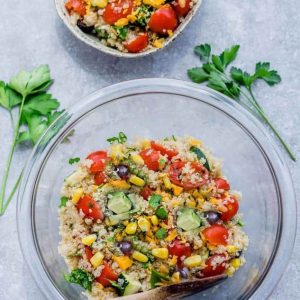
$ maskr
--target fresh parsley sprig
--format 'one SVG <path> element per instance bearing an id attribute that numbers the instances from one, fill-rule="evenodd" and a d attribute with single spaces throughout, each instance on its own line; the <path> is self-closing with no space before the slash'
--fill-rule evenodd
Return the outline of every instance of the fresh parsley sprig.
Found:
<path id="1" fill-rule="evenodd" d="M 17 189 L 21 179 L 22 171 L 16 181 L 7 199 L 5 201 L 6 191 L 6 187 L 13 155 L 17 144 L 25 142 L 34 145 L 49 126 L 62 112 L 57 110 L 59 106 L 59 102 L 46 92 L 53 82 L 50 76 L 50 71 L 48 65 L 43 65 L 34 69 L 30 72 L 26 71 L 22 71 L 12 77 L 8 84 L 0 80 L 0 106 L 7 110 L 10 116 L 14 132 L 13 137 L 4 171 L 0 192 L 0 215 L 3 215 L 14 195 Z M 14 108 L 18 109 L 17 119 L 14 121 L 13 112 Z"/>
<path id="2" fill-rule="evenodd" d="M 119 132 L 118 135 L 107 139 L 107 141 L 111 144 L 113 144 L 115 142 L 122 144 L 126 143 L 127 139 L 127 137 L 123 132 Z"/>
<path id="3" fill-rule="evenodd" d="M 207 86 L 228 96 L 244 106 L 253 113 L 255 113 L 268 125 L 285 149 L 292 160 L 296 161 L 296 158 L 292 151 L 274 127 L 254 95 L 253 90 L 253 84 L 258 80 L 263 80 L 270 86 L 277 84 L 281 81 L 281 78 L 277 71 L 270 69 L 270 62 L 257 62 L 253 75 L 236 67 L 232 67 L 228 73 L 227 68 L 235 59 L 240 47 L 239 45 L 233 45 L 230 49 L 226 49 L 219 55 L 211 54 L 211 46 L 208 44 L 202 44 L 195 47 L 194 50 L 195 54 L 199 56 L 201 61 L 203 62 L 202 66 L 189 69 L 187 73 L 191 80 L 196 83 L 202 83 L 206 82 Z"/>

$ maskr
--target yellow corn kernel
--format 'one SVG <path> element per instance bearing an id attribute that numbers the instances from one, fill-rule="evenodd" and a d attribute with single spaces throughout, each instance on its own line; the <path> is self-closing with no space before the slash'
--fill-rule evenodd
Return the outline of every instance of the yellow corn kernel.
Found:
<path id="1" fill-rule="evenodd" d="M 108 2 L 107 0 L 91 0 L 91 5 L 95 7 L 101 8 L 105 8 L 107 6 Z"/>
<path id="2" fill-rule="evenodd" d="M 188 140 L 188 142 L 190 146 L 193 146 L 198 147 L 196 146 L 201 146 L 203 145 L 202 141 L 196 139 L 192 137 L 191 136 Z"/>
<path id="3" fill-rule="evenodd" d="M 218 205 L 221 203 L 221 200 L 213 197 L 210 197 L 209 201 L 211 204 Z"/>
<path id="4" fill-rule="evenodd" d="M 145 185 L 145 181 L 142 179 L 134 175 L 131 175 L 129 179 L 130 182 L 137 186 L 140 186 L 141 187 Z"/>
<path id="5" fill-rule="evenodd" d="M 142 217 L 138 219 L 138 225 L 143 232 L 146 232 L 150 230 L 151 225 L 150 223 L 146 218 Z"/>
<path id="6" fill-rule="evenodd" d="M 113 260 L 118 264 L 121 269 L 125 271 L 127 269 L 132 266 L 133 262 L 128 256 L 113 256 Z"/>
<path id="7" fill-rule="evenodd" d="M 203 190 L 200 192 L 203 197 L 207 197 L 209 193 L 213 190 L 213 187 L 211 187 L 205 190 Z"/>
<path id="8" fill-rule="evenodd" d="M 178 196 L 182 193 L 183 189 L 182 187 L 172 184 L 172 186 L 173 192 L 175 196 Z"/>
<path id="9" fill-rule="evenodd" d="M 197 267 L 197 266 L 201 266 L 202 262 L 201 256 L 199 255 L 194 255 L 189 257 L 184 260 L 184 265 L 190 268 Z"/>
<path id="10" fill-rule="evenodd" d="M 129 184 L 124 180 L 112 180 L 108 183 L 112 186 L 118 189 L 122 189 L 127 190 L 130 188 L 130 184 Z"/>
<path id="11" fill-rule="evenodd" d="M 172 256 L 172 257 L 168 262 L 170 266 L 175 266 L 177 263 L 177 256 L 173 255 L 175 256 Z"/>
<path id="12" fill-rule="evenodd" d="M 138 154 L 136 153 L 132 153 L 131 155 L 131 159 L 134 160 L 132 161 L 138 165 L 142 165 L 140 166 L 144 165 L 144 161 L 142 157 Z"/>
<path id="13" fill-rule="evenodd" d="M 189 207 L 195 208 L 196 206 L 196 202 L 194 200 L 190 200 L 190 199 L 186 201 L 186 205 Z"/>
<path id="14" fill-rule="evenodd" d="M 141 148 L 144 150 L 145 149 L 150 148 L 151 144 L 150 145 L 150 140 L 146 139 L 144 139 L 140 141 Z"/>
<path id="15" fill-rule="evenodd" d="M 98 187 L 97 185 L 92 185 L 92 189 L 95 193 L 97 191 Z"/>
<path id="16" fill-rule="evenodd" d="M 116 241 L 118 242 L 122 241 L 123 237 L 121 233 L 117 233 L 115 237 Z"/>
<path id="17" fill-rule="evenodd" d="M 233 276 L 234 272 L 235 272 L 235 268 L 231 266 L 229 268 L 225 270 L 225 274 L 230 277 Z"/>
<path id="18" fill-rule="evenodd" d="M 237 251 L 237 247 L 233 245 L 228 245 L 226 248 L 226 250 L 230 253 L 236 253 Z"/>
<path id="19" fill-rule="evenodd" d="M 83 190 L 82 188 L 78 188 L 74 193 L 72 196 L 72 200 L 73 204 L 77 204 L 78 200 L 79 201 L 83 194 Z"/>
<path id="20" fill-rule="evenodd" d="M 114 25 L 119 27 L 123 27 L 127 25 L 128 25 L 129 21 L 127 18 L 123 18 L 119 19 L 118 21 L 116 21 Z"/>
<path id="21" fill-rule="evenodd" d="M 137 19 L 137 17 L 135 15 L 131 14 L 127 16 L 127 19 L 130 21 L 128 22 L 134 23 Z"/>
<path id="22" fill-rule="evenodd" d="M 158 39 L 157 39 L 153 42 L 153 46 L 157 48 L 162 48 L 163 46 L 164 39 L 162 38 Z"/>
<path id="23" fill-rule="evenodd" d="M 172 275 L 171 279 L 172 283 L 179 283 L 180 281 L 180 273 L 178 272 L 176 272 Z"/>
<path id="24" fill-rule="evenodd" d="M 176 238 L 177 234 L 177 232 L 175 228 L 174 231 L 173 229 L 165 239 L 165 241 L 170 242 L 171 242 Z"/>
<path id="25" fill-rule="evenodd" d="M 235 258 L 230 261 L 230 265 L 236 269 L 238 269 L 239 268 L 241 264 L 241 260 L 239 258 Z"/>
<path id="26" fill-rule="evenodd" d="M 156 226 L 158 225 L 159 221 L 157 216 L 156 215 L 152 215 L 154 216 L 150 216 L 152 217 L 150 218 L 153 225 Z"/>
<path id="27" fill-rule="evenodd" d="M 168 249 L 166 248 L 155 248 L 153 249 L 152 250 L 152 255 L 158 258 L 165 259 L 167 259 L 169 254 Z"/>
<path id="28" fill-rule="evenodd" d="M 211 251 L 214 251 L 216 248 L 216 246 L 211 244 L 207 244 L 207 248 Z"/>
<path id="29" fill-rule="evenodd" d="M 154 240 L 150 237 L 146 235 L 145 237 L 146 243 L 147 241 L 150 245 L 150 243 L 155 243 L 155 240 Z"/>
<path id="30" fill-rule="evenodd" d="M 169 178 L 166 176 L 163 177 L 163 182 L 165 186 L 167 189 L 171 189 L 172 187 L 172 185 Z"/>
<path id="31" fill-rule="evenodd" d="M 167 32 L 170 38 L 173 34 L 173 31 L 171 30 L 167 30 Z"/>
<path id="32" fill-rule="evenodd" d="M 152 230 L 148 230 L 150 231 L 146 231 L 148 232 L 146 233 L 148 237 L 153 238 L 154 238 L 154 234 L 153 234 Z"/>
<path id="33" fill-rule="evenodd" d="M 192 194 L 194 198 L 198 198 L 198 197 L 202 196 L 197 189 L 195 189 Z"/>
<path id="34" fill-rule="evenodd" d="M 136 233 L 137 227 L 137 223 L 135 222 L 131 222 L 126 226 L 125 230 L 126 234 L 132 235 Z"/>
<path id="35" fill-rule="evenodd" d="M 137 251 L 134 251 L 132 255 L 132 258 L 140 262 L 144 263 L 148 262 L 148 257 L 142 253 Z"/>
<path id="36" fill-rule="evenodd" d="M 91 263 L 94 268 L 96 268 L 102 264 L 104 257 L 104 255 L 100 252 L 96 252 L 90 260 Z"/>
<path id="37" fill-rule="evenodd" d="M 159 272 L 163 274 L 168 274 L 169 272 L 169 270 L 167 266 L 162 264 L 159 269 Z"/>
<path id="38" fill-rule="evenodd" d="M 162 6 L 165 2 L 165 0 L 143 0 L 143 3 L 147 5 L 151 6 L 155 8 L 158 8 Z"/>
<path id="39" fill-rule="evenodd" d="M 119 159 L 124 157 L 123 149 L 123 145 L 119 144 L 115 144 L 111 145 L 111 150 L 110 148 L 111 153 L 111 157 L 114 159 Z"/>
<path id="40" fill-rule="evenodd" d="M 93 244 L 96 240 L 97 239 L 97 235 L 95 234 L 90 234 L 92 235 L 88 235 L 82 238 L 82 243 L 85 245 L 89 246 Z"/>
<path id="41" fill-rule="evenodd" d="M 130 221 L 126 220 L 124 222 L 123 220 L 123 225 L 126 226 L 130 223 L 128 222 Z"/>
<path id="42" fill-rule="evenodd" d="M 180 200 L 172 200 L 171 204 L 173 208 L 174 207 L 180 206 L 181 202 Z"/>

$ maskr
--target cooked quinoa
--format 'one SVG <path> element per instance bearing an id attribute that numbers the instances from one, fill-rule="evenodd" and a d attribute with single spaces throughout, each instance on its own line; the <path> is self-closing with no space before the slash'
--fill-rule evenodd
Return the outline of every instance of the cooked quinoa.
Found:
<path id="1" fill-rule="evenodd" d="M 167 39 L 172 36 L 176 29 L 197 2 L 197 0 L 175 0 L 171 1 L 163 0 L 67 0 L 65 5 L 70 14 L 73 24 L 78 26 L 85 33 L 94 35 L 99 39 L 101 43 L 109 47 L 114 48 L 122 52 L 128 52 L 135 53 L 144 51 L 154 47 L 157 48 L 162 48 Z"/>
<path id="2" fill-rule="evenodd" d="M 100 150 L 89 154 L 87 158 L 77 163 L 77 169 L 65 179 L 61 192 L 62 196 L 59 212 L 61 241 L 59 245 L 59 250 L 69 268 L 70 274 L 65 278 L 71 283 L 77 283 L 85 288 L 87 296 L 91 299 L 106 299 L 145 291 L 163 285 L 175 284 L 188 279 L 208 277 L 225 273 L 231 277 L 245 262 L 244 253 L 248 245 L 248 237 L 242 229 L 243 224 L 238 213 L 241 194 L 230 189 L 230 184 L 221 171 L 220 161 L 214 158 L 198 139 L 191 137 L 180 138 L 174 136 L 161 140 L 151 140 L 145 139 L 129 144 L 126 137 L 122 132 L 116 137 L 108 139 L 111 144 L 108 150 Z"/>

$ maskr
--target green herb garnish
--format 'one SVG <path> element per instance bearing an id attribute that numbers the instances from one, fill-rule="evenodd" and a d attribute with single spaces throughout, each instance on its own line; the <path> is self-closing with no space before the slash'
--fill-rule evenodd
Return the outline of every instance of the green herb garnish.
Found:
<path id="1" fill-rule="evenodd" d="M 195 153 L 199 161 L 202 162 L 202 163 L 207 170 L 210 171 L 210 166 L 206 157 L 202 150 L 199 149 L 199 148 L 192 146 L 190 150 L 191 152 Z"/>
<path id="2" fill-rule="evenodd" d="M 153 194 L 152 194 L 149 199 L 149 205 L 153 208 L 155 209 L 156 208 L 159 206 L 160 206 L 162 200 L 162 196 L 161 195 Z"/>
<path id="3" fill-rule="evenodd" d="M 115 142 L 122 144 L 123 144 L 127 141 L 127 137 L 123 132 L 119 132 L 118 136 L 115 136 L 107 139 L 107 141 L 111 144 L 113 144 Z"/>
<path id="4" fill-rule="evenodd" d="M 76 158 L 70 158 L 69 161 L 68 161 L 70 165 L 75 164 L 73 163 L 77 163 L 81 160 L 80 159 L 79 157 L 74 157 Z"/>
<path id="5" fill-rule="evenodd" d="M 243 221 L 242 220 L 238 220 L 236 224 L 241 227 L 244 227 L 245 225 Z"/>
<path id="6" fill-rule="evenodd" d="M 67 204 L 68 198 L 64 196 L 60 198 L 60 203 L 59 208 L 66 207 L 66 202 Z"/>
<path id="7" fill-rule="evenodd" d="M 164 239 L 167 235 L 167 230 L 164 228 L 160 228 L 155 234 L 156 238 L 160 239 L 160 240 Z"/>
<path id="8" fill-rule="evenodd" d="M 128 26 L 121 27 L 115 26 L 112 27 L 116 30 L 116 31 L 119 38 L 123 41 L 125 41 L 127 37 L 128 31 L 129 30 Z"/>
<path id="9" fill-rule="evenodd" d="M 142 4 L 139 8 L 138 8 L 136 16 L 137 16 L 137 20 L 136 22 L 142 26 L 146 26 L 147 25 L 149 20 L 151 16 L 151 14 L 153 10 L 150 6 Z"/>
<path id="10" fill-rule="evenodd" d="M 81 269 L 75 269 L 68 275 L 66 275 L 64 276 L 66 281 L 70 283 L 74 283 L 79 285 L 83 287 L 86 290 L 91 291 L 93 278 L 92 279 L 92 275 L 89 274 Z"/>
<path id="11" fill-rule="evenodd" d="M 170 279 L 169 277 L 160 273 L 155 270 L 152 270 L 151 274 L 150 283 L 151 284 L 151 288 L 153 288 L 157 287 L 157 284 L 163 281 L 169 281 Z"/>
<path id="12" fill-rule="evenodd" d="M 53 98 L 51 94 L 47 93 L 47 90 L 53 82 L 50 76 L 50 71 L 48 65 L 42 65 L 32 70 L 31 72 L 23 71 L 12 77 L 9 83 L 0 82 L 0 105 L 9 112 L 13 130 L 13 137 L 4 171 L 0 193 L 0 215 L 3 215 L 14 195 L 21 180 L 22 170 L 13 187 L 5 201 L 6 191 L 6 187 L 14 152 L 18 143 L 27 142 L 28 145 L 35 145 L 41 136 L 50 125 L 62 112 L 57 110 L 60 104 L 57 100 Z M 12 112 L 14 108 L 18 109 L 17 119 L 14 120 Z"/>
<path id="13" fill-rule="evenodd" d="M 167 210 L 163 207 L 161 207 L 155 212 L 157 213 L 155 213 L 158 218 L 164 220 L 168 218 L 168 214 Z"/>
<path id="14" fill-rule="evenodd" d="M 258 80 L 263 80 L 270 86 L 277 84 L 282 80 L 276 70 L 270 70 L 270 62 L 257 62 L 254 73 L 250 74 L 240 69 L 241 68 L 232 67 L 229 72 L 226 71 L 229 64 L 230 64 L 235 60 L 240 46 L 236 44 L 229 49 L 225 49 L 220 55 L 211 54 L 211 46 L 208 44 L 202 44 L 194 48 L 195 55 L 198 55 L 203 63 L 201 67 L 192 68 L 188 70 L 188 75 L 193 82 L 198 83 L 207 82 L 207 86 L 224 94 L 241 104 L 254 114 L 258 114 L 262 121 L 266 123 L 273 132 L 285 149 L 292 160 L 296 161 L 296 157 L 269 120 L 266 114 L 254 95 L 252 88 L 254 83 Z"/>

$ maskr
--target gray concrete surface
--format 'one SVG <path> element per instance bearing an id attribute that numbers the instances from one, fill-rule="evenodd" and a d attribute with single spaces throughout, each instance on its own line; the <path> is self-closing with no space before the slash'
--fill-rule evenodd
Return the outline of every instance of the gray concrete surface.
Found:
<path id="1" fill-rule="evenodd" d="M 201 9 L 185 31 L 172 45 L 155 55 L 135 60 L 119 59 L 102 54 L 76 40 L 68 31 L 58 18 L 51 0 L 34 0 L 28 1 L 2 0 L 0 12 L 0 79 L 6 80 L 19 69 L 30 69 L 37 65 L 46 63 L 50 65 L 55 83 L 51 91 L 61 102 L 63 107 L 76 104 L 80 98 L 106 85 L 130 79 L 146 77 L 166 77 L 187 80 L 186 69 L 195 65 L 198 61 L 192 50 L 196 43 L 211 42 L 217 51 L 238 42 L 242 46 L 236 65 L 251 69 L 254 63 L 259 60 L 270 61 L 282 76 L 282 83 L 271 89 L 264 84 L 258 84 L 255 89 L 262 104 L 270 117 L 292 147 L 300 160 L 300 84 L 300 4 L 299 0 L 251 0 L 205 0 Z M 45 299 L 31 277 L 22 257 L 18 243 L 14 201 L 0 221 L 0 299 Z M 299 299 L 300 289 L 300 239 L 298 235 L 292 258 L 279 285 L 272 294 L 271 299 Z M 0 108 L 0 169 L 2 173 L 11 137 L 11 128 L 8 114 Z M 10 178 L 15 178 L 17 171 L 27 157 L 29 152 L 26 148 L 18 149 Z M 295 184 L 296 194 L 300 196 L 300 173 L 299 162 L 294 163 L 287 158 Z"/>

